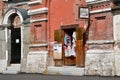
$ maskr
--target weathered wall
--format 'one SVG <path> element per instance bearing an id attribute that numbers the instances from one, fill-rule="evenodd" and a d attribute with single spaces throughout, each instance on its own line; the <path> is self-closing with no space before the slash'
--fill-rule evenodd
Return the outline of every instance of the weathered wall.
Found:
<path id="1" fill-rule="evenodd" d="M 114 29 L 113 27 L 114 33 L 114 37 L 115 43 L 114 47 L 115 51 L 115 71 L 116 75 L 120 76 L 120 15 L 118 14 L 116 15 L 114 15 L 113 19 L 113 23 Z"/>
<path id="2" fill-rule="evenodd" d="M 115 45 L 115 47 L 120 49 L 120 45 L 119 47 L 120 41 L 120 31 L 119 33 L 120 29 L 120 15 L 118 14 L 119 15 L 114 15 L 113 19 L 113 23 L 114 29 L 113 27 L 114 33 L 114 40 L 115 40 L 117 45 Z"/>
<path id="3" fill-rule="evenodd" d="M 111 8 L 112 4 L 110 1 L 109 3 L 105 3 L 95 4 L 90 7 L 90 24 L 88 36 L 88 42 L 87 40 L 88 45 L 88 49 L 86 53 L 85 71 L 85 75 L 93 75 L 110 76 L 114 76 L 115 74 L 115 60 L 114 49 L 114 45 L 113 28 L 113 16 L 111 12 L 112 11 L 101 11 L 104 9 L 108 10 L 107 9 Z"/>
<path id="4" fill-rule="evenodd" d="M 89 39 L 90 40 L 112 40 L 113 38 L 113 20 L 112 13 L 110 12 L 106 12 L 108 13 L 104 13 L 94 14 L 90 16 L 90 22 L 89 33 L 89 37 L 88 35 Z"/>
<path id="5" fill-rule="evenodd" d="M 3 65 L 1 66 L 0 67 L 0 71 L 1 73 L 3 69 L 4 70 L 7 65 L 6 64 L 6 53 L 5 55 L 6 51 L 5 53 L 6 49 L 5 45 L 6 45 L 5 41 L 5 37 L 4 30 L 0 30 L 0 65 Z"/>
<path id="6" fill-rule="evenodd" d="M 23 58 L 21 60 L 21 72 L 26 72 L 26 68 L 27 60 L 27 56 L 29 52 L 30 38 L 30 29 L 29 24 L 28 26 L 24 26 L 23 29 Z"/>
<path id="7" fill-rule="evenodd" d="M 35 4 L 33 5 L 29 5 L 29 7 L 30 7 L 28 12 L 29 14 L 29 11 L 33 11 L 34 13 L 35 14 L 30 14 L 30 23 L 31 21 L 30 26 L 30 43 L 29 48 L 30 48 L 29 52 L 27 56 L 27 63 L 26 67 L 27 65 L 26 72 L 29 73 L 42 73 L 45 69 L 46 71 L 47 63 L 48 65 L 47 61 L 48 51 L 47 52 L 48 46 L 47 35 L 48 31 L 47 33 L 48 27 L 48 1 L 50 0 L 42 0 L 42 3 Z M 36 1 L 34 0 L 30 1 L 32 2 Z"/>
<path id="8" fill-rule="evenodd" d="M 114 76 L 115 72 L 114 71 L 115 66 L 114 68 L 115 63 L 113 62 L 115 62 L 114 53 L 107 52 L 101 51 L 98 52 L 96 51 L 92 52 L 91 53 L 89 52 L 87 53 L 86 58 L 85 71 L 85 75 L 94 75 L 109 76 Z"/>

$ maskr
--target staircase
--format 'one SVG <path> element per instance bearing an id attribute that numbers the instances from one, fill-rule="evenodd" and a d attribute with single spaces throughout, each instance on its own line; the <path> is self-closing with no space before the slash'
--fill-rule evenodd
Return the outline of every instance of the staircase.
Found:
<path id="1" fill-rule="evenodd" d="M 16 74 L 20 72 L 20 64 L 12 64 L 6 68 L 7 69 L 2 72 L 4 74 Z"/>

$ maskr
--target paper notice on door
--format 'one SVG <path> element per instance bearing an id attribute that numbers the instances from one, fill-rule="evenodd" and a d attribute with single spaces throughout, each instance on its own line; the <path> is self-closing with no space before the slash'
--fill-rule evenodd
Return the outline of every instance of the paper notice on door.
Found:
<path id="1" fill-rule="evenodd" d="M 16 39 L 16 43 L 19 43 L 20 42 L 19 39 Z"/>
<path id="2" fill-rule="evenodd" d="M 54 44 L 54 59 L 62 59 L 62 44 Z"/>

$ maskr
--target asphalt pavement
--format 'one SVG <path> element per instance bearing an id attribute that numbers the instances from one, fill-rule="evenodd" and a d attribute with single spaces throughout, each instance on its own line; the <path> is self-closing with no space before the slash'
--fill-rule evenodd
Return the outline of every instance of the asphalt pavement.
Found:
<path id="1" fill-rule="evenodd" d="M 0 74 L 0 80 L 120 80 L 120 77 L 114 76 L 116 77 L 108 77 L 94 76 L 65 76 L 61 75 L 63 76 L 59 75 L 49 75 L 35 74 L 13 74 L 15 75 L 11 74 L 7 75 L 9 74 L 5 75 L 7 74 Z"/>

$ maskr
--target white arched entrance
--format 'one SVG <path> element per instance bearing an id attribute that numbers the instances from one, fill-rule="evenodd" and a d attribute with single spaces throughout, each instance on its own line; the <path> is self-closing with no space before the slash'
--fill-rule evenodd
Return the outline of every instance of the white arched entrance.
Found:
<path id="1" fill-rule="evenodd" d="M 23 57 L 23 28 L 22 24 L 24 20 L 23 14 L 22 14 L 21 10 L 20 10 L 16 8 L 12 8 L 10 9 L 5 13 L 2 24 L 5 25 L 11 25 L 12 21 L 13 23 L 13 18 L 10 17 L 13 17 L 18 16 L 20 20 L 20 23 L 18 24 L 20 28 L 20 45 L 21 43 L 20 47 L 21 45 L 20 52 L 20 59 L 21 57 L 20 61 Z M 11 39 L 12 41 L 11 36 L 11 31 L 10 27 L 12 26 L 9 26 L 5 27 L 5 35 L 6 49 L 6 54 L 5 52 L 6 56 L 7 65 L 9 65 L 11 60 Z"/>

